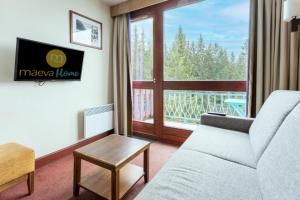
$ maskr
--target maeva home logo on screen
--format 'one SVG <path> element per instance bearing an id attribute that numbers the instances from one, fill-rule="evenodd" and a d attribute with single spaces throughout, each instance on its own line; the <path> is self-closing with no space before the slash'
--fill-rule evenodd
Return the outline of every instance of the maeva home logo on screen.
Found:
<path id="1" fill-rule="evenodd" d="M 58 69 L 62 67 L 66 64 L 67 58 L 64 52 L 60 50 L 56 49 L 52 49 L 54 50 L 49 51 L 46 56 L 46 60 L 49 66 L 54 67 L 52 68 L 56 68 Z"/>
<path id="2" fill-rule="evenodd" d="M 53 49 L 48 52 L 46 56 L 46 61 L 49 66 L 53 68 L 54 68 L 54 70 L 50 70 L 32 69 L 34 70 L 26 69 L 21 69 L 19 72 L 19 76 L 24 77 L 36 77 L 55 78 L 78 77 L 79 76 L 79 72 L 73 72 L 67 71 L 62 68 L 67 62 L 67 57 L 65 53 L 61 50 L 57 49 Z M 39 68 L 39 66 L 33 66 L 33 68 Z"/>

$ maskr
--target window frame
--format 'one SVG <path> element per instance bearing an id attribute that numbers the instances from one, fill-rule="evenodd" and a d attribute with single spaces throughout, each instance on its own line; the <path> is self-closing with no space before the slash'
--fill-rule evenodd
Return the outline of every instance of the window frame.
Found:
<path id="1" fill-rule="evenodd" d="M 139 10 L 130 13 L 131 21 L 139 20 L 151 17 L 153 18 L 153 75 L 154 81 L 133 81 L 132 84 L 133 89 L 154 89 L 154 95 L 153 99 L 154 103 L 154 126 L 140 122 L 134 121 L 133 124 L 133 132 L 137 135 L 146 136 L 164 141 L 178 144 L 184 142 L 188 136 L 192 133 L 192 131 L 164 126 L 164 90 L 183 90 L 206 91 L 220 91 L 243 92 L 247 92 L 247 81 L 180 81 L 164 81 L 164 12 L 171 9 L 174 9 L 191 4 L 201 2 L 201 0 L 170 0 L 165 2 Z"/>

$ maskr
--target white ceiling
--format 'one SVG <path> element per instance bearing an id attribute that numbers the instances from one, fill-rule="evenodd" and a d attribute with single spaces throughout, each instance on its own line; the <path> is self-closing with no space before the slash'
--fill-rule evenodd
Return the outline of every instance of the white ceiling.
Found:
<path id="1" fill-rule="evenodd" d="M 120 3 L 123 2 L 128 1 L 126 0 L 101 0 L 110 6 L 112 6 Z"/>

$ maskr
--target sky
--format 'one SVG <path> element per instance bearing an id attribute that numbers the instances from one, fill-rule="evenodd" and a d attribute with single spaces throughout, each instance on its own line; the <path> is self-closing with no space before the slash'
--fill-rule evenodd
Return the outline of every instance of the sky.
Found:
<path id="1" fill-rule="evenodd" d="M 207 44 L 210 43 L 217 43 L 224 48 L 231 52 L 238 54 L 244 41 L 248 39 L 249 31 L 249 16 L 250 0 L 205 0 L 198 3 L 166 11 L 164 14 L 164 33 L 165 43 L 169 46 L 174 40 L 178 27 L 181 26 L 189 41 L 197 41 L 201 33 Z M 137 25 L 140 29 L 144 29 L 147 40 L 151 37 L 152 29 L 151 25 L 152 19 L 133 23 L 133 26 Z"/>

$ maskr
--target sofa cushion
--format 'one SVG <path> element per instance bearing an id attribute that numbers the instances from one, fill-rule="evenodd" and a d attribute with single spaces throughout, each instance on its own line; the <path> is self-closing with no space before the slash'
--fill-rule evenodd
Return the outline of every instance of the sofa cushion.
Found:
<path id="1" fill-rule="evenodd" d="M 298 104 L 296 108 L 290 113 L 284 121 L 262 156 L 258 164 L 257 168 L 257 172 L 259 177 L 262 193 L 265 200 L 300 200 L 300 104 Z"/>
<path id="2" fill-rule="evenodd" d="M 227 116 L 222 116 L 218 115 L 205 113 L 201 115 L 201 124 L 225 129 L 244 132 L 249 134 L 249 130 L 254 120 L 254 118 L 239 117 L 226 115 Z"/>
<path id="3" fill-rule="evenodd" d="M 179 149 L 167 163 L 137 197 L 136 200 L 198 200 L 261 200 L 256 171 L 255 169 L 224 160 L 210 155 L 195 151 Z"/>
<path id="4" fill-rule="evenodd" d="M 197 151 L 209 154 L 224 159 L 241 164 L 251 167 L 256 168 L 256 162 L 252 148 L 250 143 L 249 134 L 241 132 L 223 129 L 204 125 L 200 125 L 187 140 L 182 146 L 181 148 L 191 150 Z"/>
<path id="5" fill-rule="evenodd" d="M 285 118 L 295 107 L 300 101 L 300 92 L 292 91 L 274 91 L 270 96 L 264 104 L 250 128 L 249 135 L 250 133 L 250 140 L 257 160 L 259 159 L 269 143 L 272 138 L 282 123 Z"/>

